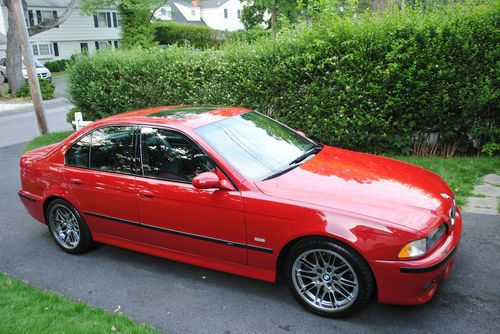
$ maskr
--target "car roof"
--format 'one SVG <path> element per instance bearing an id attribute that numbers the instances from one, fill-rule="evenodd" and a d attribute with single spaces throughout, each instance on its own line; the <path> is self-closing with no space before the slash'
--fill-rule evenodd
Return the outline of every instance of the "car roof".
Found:
<path id="1" fill-rule="evenodd" d="M 251 109 L 240 107 L 228 106 L 230 107 L 207 105 L 177 105 L 173 106 L 166 106 L 143 109 L 126 112 L 111 116 L 98 121 L 100 123 L 115 123 L 138 124 L 163 125 L 167 125 L 171 127 L 196 129 L 198 127 L 251 111 Z"/>

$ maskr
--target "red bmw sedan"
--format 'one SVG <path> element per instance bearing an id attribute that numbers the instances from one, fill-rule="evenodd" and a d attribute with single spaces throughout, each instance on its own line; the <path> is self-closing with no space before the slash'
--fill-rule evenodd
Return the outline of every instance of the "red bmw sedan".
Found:
<path id="1" fill-rule="evenodd" d="M 72 254 L 83 253 L 99 242 L 191 264 L 271 282 L 284 278 L 294 298 L 307 309 L 317 314 L 330 317 L 347 316 L 364 306 L 375 292 L 379 302 L 394 304 L 423 304 L 432 298 L 440 282 L 451 273 L 462 230 L 462 218 L 450 189 L 440 177 L 416 166 L 386 158 L 322 145 L 258 112 L 236 107 L 192 106 L 172 106 L 133 111 L 99 120 L 78 131 L 62 142 L 26 152 L 20 160 L 22 188 L 19 192 L 20 199 L 34 218 L 47 225 L 51 235 L 61 249 Z"/>

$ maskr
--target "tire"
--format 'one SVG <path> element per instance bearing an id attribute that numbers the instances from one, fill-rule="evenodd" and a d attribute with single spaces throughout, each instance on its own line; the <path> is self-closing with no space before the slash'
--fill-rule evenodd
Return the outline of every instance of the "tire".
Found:
<path id="1" fill-rule="evenodd" d="M 307 310 L 318 315 L 333 318 L 339 318 L 351 315 L 366 305 L 370 299 L 374 285 L 373 275 L 368 265 L 357 252 L 346 246 L 333 240 L 319 239 L 310 239 L 298 243 L 289 252 L 285 265 L 285 276 L 288 287 L 295 299 Z"/>
<path id="2" fill-rule="evenodd" d="M 58 246 L 64 251 L 71 254 L 80 254 L 89 250 L 95 246 L 95 244 L 91 237 L 91 233 L 87 225 L 76 208 L 65 200 L 57 199 L 50 203 L 46 211 L 46 221 L 51 235 Z"/>

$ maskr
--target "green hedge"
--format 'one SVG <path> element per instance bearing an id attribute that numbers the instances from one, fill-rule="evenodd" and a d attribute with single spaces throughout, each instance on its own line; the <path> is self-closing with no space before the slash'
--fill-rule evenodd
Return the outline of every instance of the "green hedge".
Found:
<path id="1" fill-rule="evenodd" d="M 49 61 L 45 62 L 44 65 L 44 66 L 52 72 L 61 72 L 65 70 L 68 65 L 70 61 L 69 59 L 60 59 L 62 60 Z"/>
<path id="2" fill-rule="evenodd" d="M 369 15 L 351 19 L 332 20 L 281 34 L 275 40 L 261 39 L 252 45 L 231 43 L 218 51 L 197 51 L 176 47 L 165 49 L 99 52 L 94 56 L 78 58 L 69 71 L 69 92 L 73 103 L 89 117 L 98 118 L 128 110 L 151 106 L 175 104 L 219 104 L 248 106 L 269 114 L 327 144 L 372 152 L 433 154 L 452 155 L 455 150 L 471 151 L 473 142 L 483 144 L 499 141 L 499 97 L 500 51 L 499 42 L 500 10 L 494 6 L 457 6 L 426 13 L 408 10 L 384 16 Z M 439 139 L 436 145 L 425 140 L 428 133 L 439 133 Z"/>
<path id="3" fill-rule="evenodd" d="M 218 47 L 223 43 L 226 38 L 226 32 L 214 30 L 206 26 L 202 25 L 185 24 L 173 22 L 154 22 L 152 25 L 156 41 L 161 45 L 189 45 L 194 47 L 203 49 L 207 48 Z"/>
<path id="4" fill-rule="evenodd" d="M 39 83 L 43 101 L 44 100 L 49 100 L 55 98 L 55 85 L 48 80 L 46 79 L 39 79 Z M 22 87 L 17 91 L 15 92 L 15 96 L 18 97 L 31 97 L 31 93 L 28 81 L 26 81 Z"/>

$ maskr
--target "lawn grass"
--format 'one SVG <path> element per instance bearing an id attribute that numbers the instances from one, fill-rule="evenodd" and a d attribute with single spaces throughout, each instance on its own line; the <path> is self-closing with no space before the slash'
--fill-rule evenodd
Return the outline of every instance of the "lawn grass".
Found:
<path id="1" fill-rule="evenodd" d="M 60 77 L 66 75 L 66 71 L 62 71 L 58 72 L 52 72 L 52 77 Z"/>
<path id="2" fill-rule="evenodd" d="M 74 132 L 70 131 L 65 131 L 63 132 L 53 132 L 46 135 L 37 136 L 27 143 L 27 144 L 24 149 L 24 152 L 40 147 L 54 143 L 60 142 Z"/>
<path id="3" fill-rule="evenodd" d="M 491 173 L 500 173 L 500 157 L 457 157 L 451 158 L 425 157 L 402 156 L 394 158 L 428 169 L 441 176 L 451 188 L 455 195 L 459 205 L 465 205 L 466 198 L 473 195 L 473 189 L 474 185 L 479 184 L 482 176 Z"/>
<path id="4" fill-rule="evenodd" d="M 0 333 L 8 333 L 13 334 L 20 333 L 99 333 L 159 333 L 151 327 L 135 322 L 123 315 L 110 313 L 101 309 L 93 308 L 81 302 L 76 302 L 62 296 L 33 287 L 7 275 L 0 273 Z"/>
<path id="5" fill-rule="evenodd" d="M 480 182 L 481 177 L 490 173 L 500 173 L 500 157 L 461 157 L 449 158 L 427 157 L 401 156 L 392 157 L 400 160 L 422 167 L 439 175 L 443 178 L 453 191 L 459 205 L 465 205 L 466 198 L 473 195 L 473 187 Z M 56 132 L 43 136 L 36 137 L 26 145 L 25 150 L 27 150 L 57 142 L 62 140 L 73 132 Z"/>

